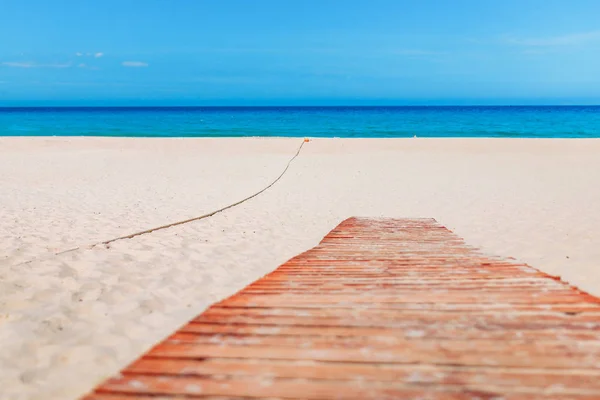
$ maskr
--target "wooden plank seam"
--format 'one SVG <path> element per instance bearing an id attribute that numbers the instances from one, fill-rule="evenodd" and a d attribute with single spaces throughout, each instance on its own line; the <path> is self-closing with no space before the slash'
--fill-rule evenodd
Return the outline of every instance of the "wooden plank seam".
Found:
<path id="1" fill-rule="evenodd" d="M 84 400 L 178 399 L 185 398 L 376 399 L 600 399 L 600 300 L 554 277 L 512 259 L 488 256 L 465 244 L 463 240 L 432 219 L 349 218 L 329 233 L 318 246 L 297 256 L 229 298 L 215 304 L 124 369 L 94 389 Z"/>

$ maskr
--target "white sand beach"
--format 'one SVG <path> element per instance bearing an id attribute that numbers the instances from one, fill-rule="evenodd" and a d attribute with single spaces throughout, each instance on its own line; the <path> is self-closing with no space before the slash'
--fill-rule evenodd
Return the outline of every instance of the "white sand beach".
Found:
<path id="1" fill-rule="evenodd" d="M 317 139 L 307 142 L 282 179 L 258 197 L 209 218 L 111 243 L 109 247 L 90 245 L 149 228 L 205 214 L 253 194 L 273 182 L 302 143 L 302 139 L 207 139 L 0 138 L 0 399 L 76 399 L 211 304 L 239 290 L 293 256 L 317 244 L 325 234 L 349 216 L 432 217 L 487 253 L 513 257 L 600 296 L 600 139 Z"/>

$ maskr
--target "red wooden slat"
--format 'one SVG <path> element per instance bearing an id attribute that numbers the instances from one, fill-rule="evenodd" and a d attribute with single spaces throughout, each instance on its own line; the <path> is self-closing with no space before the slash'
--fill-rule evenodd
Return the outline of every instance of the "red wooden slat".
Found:
<path id="1" fill-rule="evenodd" d="M 386 219 L 349 218 L 328 234 L 318 246 L 294 258 L 240 292 L 209 308 L 121 372 L 96 388 L 85 400 L 165 399 L 179 398 L 386 399 L 536 399 L 600 399 L 600 300 L 524 264 L 480 253 L 432 219 Z"/>

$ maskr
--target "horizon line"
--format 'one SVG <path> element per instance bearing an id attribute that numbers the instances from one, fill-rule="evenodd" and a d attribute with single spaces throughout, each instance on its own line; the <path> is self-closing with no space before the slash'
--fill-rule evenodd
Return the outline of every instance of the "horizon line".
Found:
<path id="1" fill-rule="evenodd" d="M 259 108 L 386 108 L 404 108 L 417 107 L 421 108 L 434 107 L 440 108 L 459 107 L 544 107 L 600 107 L 600 103 L 596 104 L 427 104 L 402 104 L 368 105 L 336 104 L 292 105 L 279 105 L 275 104 L 271 105 L 8 105 L 6 106 L 0 105 L 0 110 L 13 109 L 54 109 L 58 108 L 69 109 L 127 108 L 136 108 L 140 109 L 157 108 Z"/>

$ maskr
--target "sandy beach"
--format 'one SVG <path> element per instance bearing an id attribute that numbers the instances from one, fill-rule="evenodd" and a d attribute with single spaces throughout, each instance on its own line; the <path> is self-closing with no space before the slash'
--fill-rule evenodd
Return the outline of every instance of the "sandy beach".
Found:
<path id="1" fill-rule="evenodd" d="M 432 217 L 486 252 L 515 258 L 600 296 L 600 206 L 600 139 L 316 139 L 306 143 L 282 179 L 259 196 L 208 218 L 104 245 L 92 245 L 138 231 L 206 214 L 260 191 L 278 177 L 303 141 L 299 139 L 257 139 L 0 138 L 0 399 L 76 399 L 212 303 L 236 292 L 293 256 L 313 246 L 338 223 L 350 216 Z"/>

